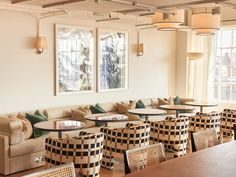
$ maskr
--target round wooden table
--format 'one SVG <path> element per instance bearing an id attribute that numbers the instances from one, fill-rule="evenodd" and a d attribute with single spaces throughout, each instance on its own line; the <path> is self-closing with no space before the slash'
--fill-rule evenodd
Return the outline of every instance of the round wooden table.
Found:
<path id="1" fill-rule="evenodd" d="M 158 108 L 165 110 L 175 110 L 176 112 L 176 118 L 180 117 L 179 116 L 179 111 L 191 111 L 195 109 L 195 108 L 191 106 L 181 105 L 162 105 Z"/>
<path id="2" fill-rule="evenodd" d="M 80 121 L 70 120 L 57 120 L 55 121 L 47 121 L 41 122 L 34 124 L 34 127 L 40 130 L 54 132 L 58 132 L 58 138 L 62 138 L 62 132 L 67 131 L 72 131 L 81 129 L 85 127 L 85 125 L 84 123 Z"/>
<path id="3" fill-rule="evenodd" d="M 90 114 L 92 115 L 88 115 L 83 118 L 86 118 L 87 120 L 94 121 L 97 123 L 95 124 L 101 123 L 105 125 L 106 128 L 108 124 L 108 122 L 119 122 L 126 121 L 128 120 L 128 116 L 121 114 Z"/>
<path id="4" fill-rule="evenodd" d="M 218 106 L 218 104 L 217 103 L 209 102 L 186 102 L 185 105 L 193 106 L 200 107 L 200 111 L 202 114 L 203 110 L 203 107 L 211 107 Z"/>
<path id="5" fill-rule="evenodd" d="M 128 113 L 142 116 L 145 116 L 145 120 L 148 120 L 148 117 L 151 116 L 162 115 L 166 114 L 166 111 L 165 111 L 158 109 L 141 108 L 140 108 L 136 109 L 130 109 L 129 108 Z"/>

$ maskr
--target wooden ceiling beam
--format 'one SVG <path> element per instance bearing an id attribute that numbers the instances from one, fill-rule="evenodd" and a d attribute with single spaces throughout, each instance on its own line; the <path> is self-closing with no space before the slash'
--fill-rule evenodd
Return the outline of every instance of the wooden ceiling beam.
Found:
<path id="1" fill-rule="evenodd" d="M 172 8 L 176 7 L 176 8 L 189 6 L 194 5 L 204 4 L 211 3 L 218 3 L 226 1 L 230 1 L 228 0 L 202 0 L 198 1 L 188 2 L 184 3 L 174 4 L 162 6 L 158 6 L 155 8 L 160 9 L 165 9 Z"/>
<path id="2" fill-rule="evenodd" d="M 14 4 L 28 1 L 32 1 L 30 0 L 14 0 L 10 3 Z"/>
<path id="3" fill-rule="evenodd" d="M 56 3 L 46 4 L 41 7 L 45 8 L 57 6 L 69 4 L 71 3 L 75 3 L 84 1 L 86 0 L 66 0 L 68 1 L 54 2 Z"/>

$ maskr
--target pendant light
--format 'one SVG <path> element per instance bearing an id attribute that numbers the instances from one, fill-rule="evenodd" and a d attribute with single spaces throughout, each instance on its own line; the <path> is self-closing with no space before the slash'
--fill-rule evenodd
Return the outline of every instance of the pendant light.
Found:
<path id="1" fill-rule="evenodd" d="M 205 12 L 196 13 L 192 15 L 192 30 L 196 31 L 196 34 L 199 35 L 210 36 L 216 34 L 214 33 L 220 29 L 220 22 L 221 18 L 219 10 L 219 8 L 214 9 L 213 8 L 211 12 L 207 12 L 207 7 L 205 11 Z"/>
<path id="2" fill-rule="evenodd" d="M 180 27 L 178 26 L 184 23 L 184 9 L 180 9 L 182 10 L 175 10 L 172 12 L 156 12 L 152 19 L 154 25 L 158 30 L 165 31 L 171 31 L 176 30 Z"/>

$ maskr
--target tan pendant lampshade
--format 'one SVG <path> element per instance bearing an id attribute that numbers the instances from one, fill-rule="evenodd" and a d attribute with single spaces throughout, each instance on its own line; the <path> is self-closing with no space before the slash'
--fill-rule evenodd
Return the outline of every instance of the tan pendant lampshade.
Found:
<path id="1" fill-rule="evenodd" d="M 193 14 L 192 17 L 192 29 L 197 32 L 195 33 L 198 35 L 214 35 L 216 31 L 220 29 L 220 15 L 218 14 L 207 13 L 209 12 L 205 13 L 201 13 Z"/>
<path id="2" fill-rule="evenodd" d="M 173 12 L 156 12 L 152 19 L 153 22 L 155 27 L 159 30 L 174 30 L 178 29 L 179 25 L 183 24 L 184 22 L 184 9 L 180 9 L 182 10 L 176 10 Z"/>
<path id="3" fill-rule="evenodd" d="M 196 60 L 201 59 L 204 55 L 204 53 L 200 52 L 189 52 L 186 54 L 190 61 L 191 60 Z"/>

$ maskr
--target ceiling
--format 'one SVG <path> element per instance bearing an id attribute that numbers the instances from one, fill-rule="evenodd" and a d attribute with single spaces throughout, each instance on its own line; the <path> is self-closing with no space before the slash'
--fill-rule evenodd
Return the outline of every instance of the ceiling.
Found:
<path id="1" fill-rule="evenodd" d="M 140 21 L 147 19 L 150 20 L 150 16 L 141 17 L 138 15 L 158 11 L 163 11 L 170 10 L 176 8 L 184 8 L 189 9 L 198 7 L 223 6 L 227 7 L 232 11 L 236 12 L 236 0 L 223 0 L 224 2 L 217 4 L 213 3 L 212 4 L 213 0 L 174 0 L 176 1 L 170 0 L 85 0 L 78 2 L 80 0 L 0 0 L 0 8 L 7 7 L 8 9 L 12 8 L 16 10 L 24 9 L 29 11 L 41 13 L 44 12 L 49 12 L 55 10 L 61 9 L 66 10 L 72 13 L 80 13 L 84 12 L 89 13 L 93 15 L 95 19 L 108 18 L 110 13 L 111 17 L 129 18 L 133 20 Z M 56 3 L 62 3 L 65 2 L 74 2 L 62 5 L 56 5 L 49 7 L 44 8 L 44 6 L 50 5 Z M 123 10 L 129 10 L 131 9 L 141 10 L 139 12 L 127 13 Z M 233 9 L 233 5 L 235 5 L 235 9 Z M 223 1 L 221 0 L 214 0 L 217 1 Z M 13 4 L 12 2 L 18 2 Z M 204 3 L 206 2 L 212 2 L 210 3 Z"/>

